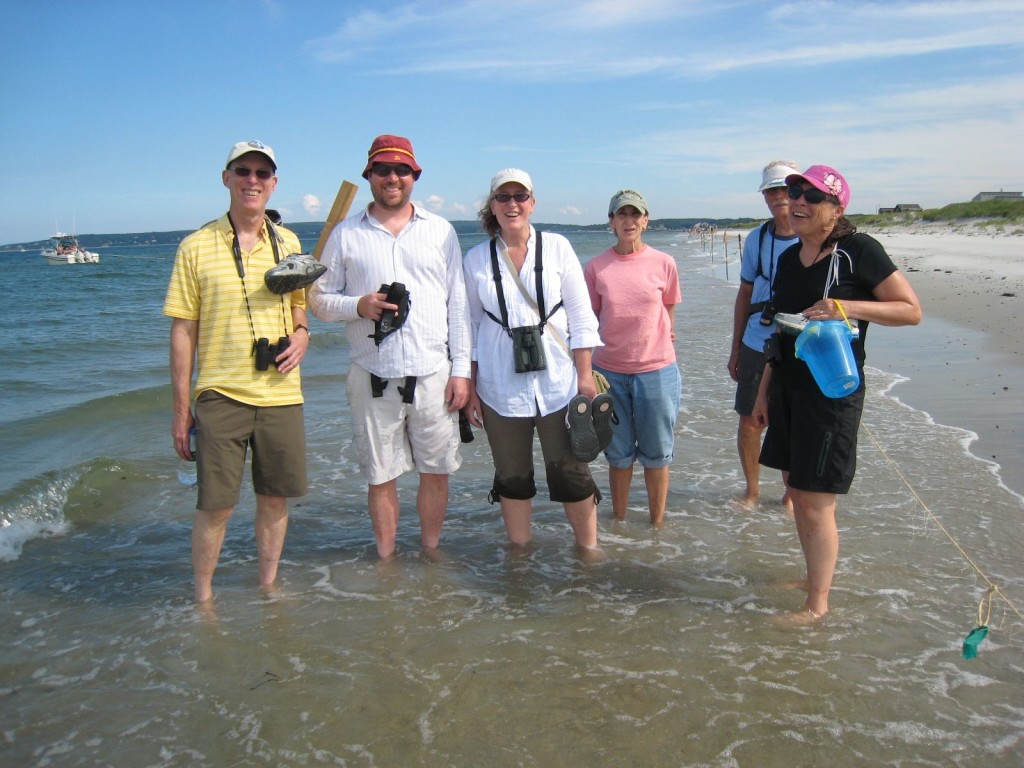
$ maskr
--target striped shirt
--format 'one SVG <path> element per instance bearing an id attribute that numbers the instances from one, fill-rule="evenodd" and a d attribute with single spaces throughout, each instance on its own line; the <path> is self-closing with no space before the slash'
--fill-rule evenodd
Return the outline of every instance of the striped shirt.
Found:
<path id="1" fill-rule="evenodd" d="M 267 337 L 272 344 L 292 332 L 291 306 L 305 307 L 304 291 L 300 290 L 282 297 L 271 293 L 264 283 L 264 273 L 276 263 L 265 225 L 253 250 L 241 252 L 245 276 L 243 281 L 239 278 L 232 251 L 233 232 L 226 215 L 186 237 L 178 248 L 163 309 L 164 314 L 174 318 L 198 321 L 198 375 L 193 396 L 211 388 L 239 402 L 262 407 L 303 403 L 299 368 L 282 375 L 272 363 L 266 371 L 256 371 L 253 351 L 254 337 Z M 279 239 L 278 250 L 281 258 L 302 250 L 295 234 L 282 227 L 275 227 Z M 251 317 L 246 307 L 246 295 Z"/>
<path id="2" fill-rule="evenodd" d="M 455 232 L 449 221 L 415 206 L 412 218 L 396 237 L 370 215 L 368 209 L 347 218 L 335 227 L 326 245 L 321 260 L 329 269 L 310 289 L 309 302 L 313 314 L 322 321 L 345 321 L 351 361 L 381 378 L 428 375 L 438 371 L 451 359 L 453 377 L 470 378 L 470 325 L 462 267 L 461 249 Z M 373 341 L 374 321 L 358 317 L 357 305 L 361 296 L 380 291 L 381 285 L 402 282 L 410 293 L 410 308 L 405 323 L 378 346 Z"/>

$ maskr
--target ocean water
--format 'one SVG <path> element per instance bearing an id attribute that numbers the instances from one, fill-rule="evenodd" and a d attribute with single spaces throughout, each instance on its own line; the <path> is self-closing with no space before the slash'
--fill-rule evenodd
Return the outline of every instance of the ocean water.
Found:
<path id="1" fill-rule="evenodd" d="M 0 404 L 0 753 L 4 766 L 1015 766 L 1024 764 L 1024 536 L 1022 499 L 1002 484 L 998 467 L 969 455 L 970 435 L 887 395 L 900 377 L 872 368 L 855 487 L 839 504 L 841 550 L 829 618 L 815 627 L 785 627 L 772 620 L 802 604 L 802 593 L 788 587 L 805 572 L 794 526 L 778 504 L 781 482 L 766 470 L 761 508 L 744 514 L 733 504 L 742 484 L 736 453 L 731 381 L 725 372 L 738 270 L 734 243 L 726 263 L 719 241 L 713 255 L 682 233 L 654 232 L 648 241 L 676 257 L 683 285 L 677 344 L 685 389 L 666 522 L 660 531 L 648 526 L 641 480 L 628 521 L 613 522 L 607 502 L 600 509 L 601 563 L 577 558 L 563 513 L 541 493 L 535 504 L 535 544 L 525 556 L 508 553 L 499 512 L 485 501 L 492 470 L 484 435 L 462 449 L 466 464 L 454 477 L 440 557 L 419 554 L 413 480 L 404 480 L 398 558 L 383 565 L 375 557 L 362 480 L 346 449 L 350 435 L 344 395 L 347 354 L 342 326 L 317 323 L 304 373 L 311 491 L 294 505 L 278 594 L 257 592 L 251 491 L 246 487 L 228 534 L 215 582 L 216 612 L 200 614 L 191 603 L 190 533 L 195 491 L 179 486 L 169 434 L 168 321 L 160 313 L 173 247 L 101 248 L 101 264 L 50 268 L 37 255 L 3 257 L 9 319 L 9 333 Z M 998 588 L 978 658 L 965 661 L 960 650 L 990 583 Z M 584 262 L 611 244 L 608 234 L 571 235 Z M 604 460 L 596 461 L 596 478 L 608 490 Z"/>

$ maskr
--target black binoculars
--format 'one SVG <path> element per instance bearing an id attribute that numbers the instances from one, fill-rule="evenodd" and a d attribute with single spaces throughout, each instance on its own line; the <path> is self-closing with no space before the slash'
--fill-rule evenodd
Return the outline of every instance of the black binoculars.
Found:
<path id="1" fill-rule="evenodd" d="M 275 344 L 270 343 L 268 338 L 264 337 L 257 339 L 254 345 L 255 361 L 255 367 L 257 371 L 266 371 L 271 364 L 277 366 L 276 357 L 289 348 L 290 340 L 288 336 L 281 336 Z"/>
<path id="2" fill-rule="evenodd" d="M 541 371 L 546 369 L 546 362 L 541 337 L 541 329 L 537 326 L 525 326 L 510 329 L 513 345 L 514 365 L 516 373 Z"/>

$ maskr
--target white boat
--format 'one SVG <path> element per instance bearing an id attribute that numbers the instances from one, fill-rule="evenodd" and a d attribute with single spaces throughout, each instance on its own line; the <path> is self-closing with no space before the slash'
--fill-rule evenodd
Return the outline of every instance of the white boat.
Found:
<path id="1" fill-rule="evenodd" d="M 75 235 L 58 232 L 51 237 L 49 244 L 43 247 L 41 254 L 49 264 L 99 263 L 99 257 L 97 253 L 88 251 L 81 247 Z"/>

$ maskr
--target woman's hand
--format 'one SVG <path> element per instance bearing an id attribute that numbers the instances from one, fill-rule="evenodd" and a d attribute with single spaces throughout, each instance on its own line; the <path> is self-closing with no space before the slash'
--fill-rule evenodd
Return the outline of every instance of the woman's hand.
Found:
<path id="1" fill-rule="evenodd" d="M 462 410 L 473 427 L 479 428 L 483 428 L 483 414 L 481 402 L 475 391 L 475 387 L 471 387 L 471 389 L 467 403 Z"/>

